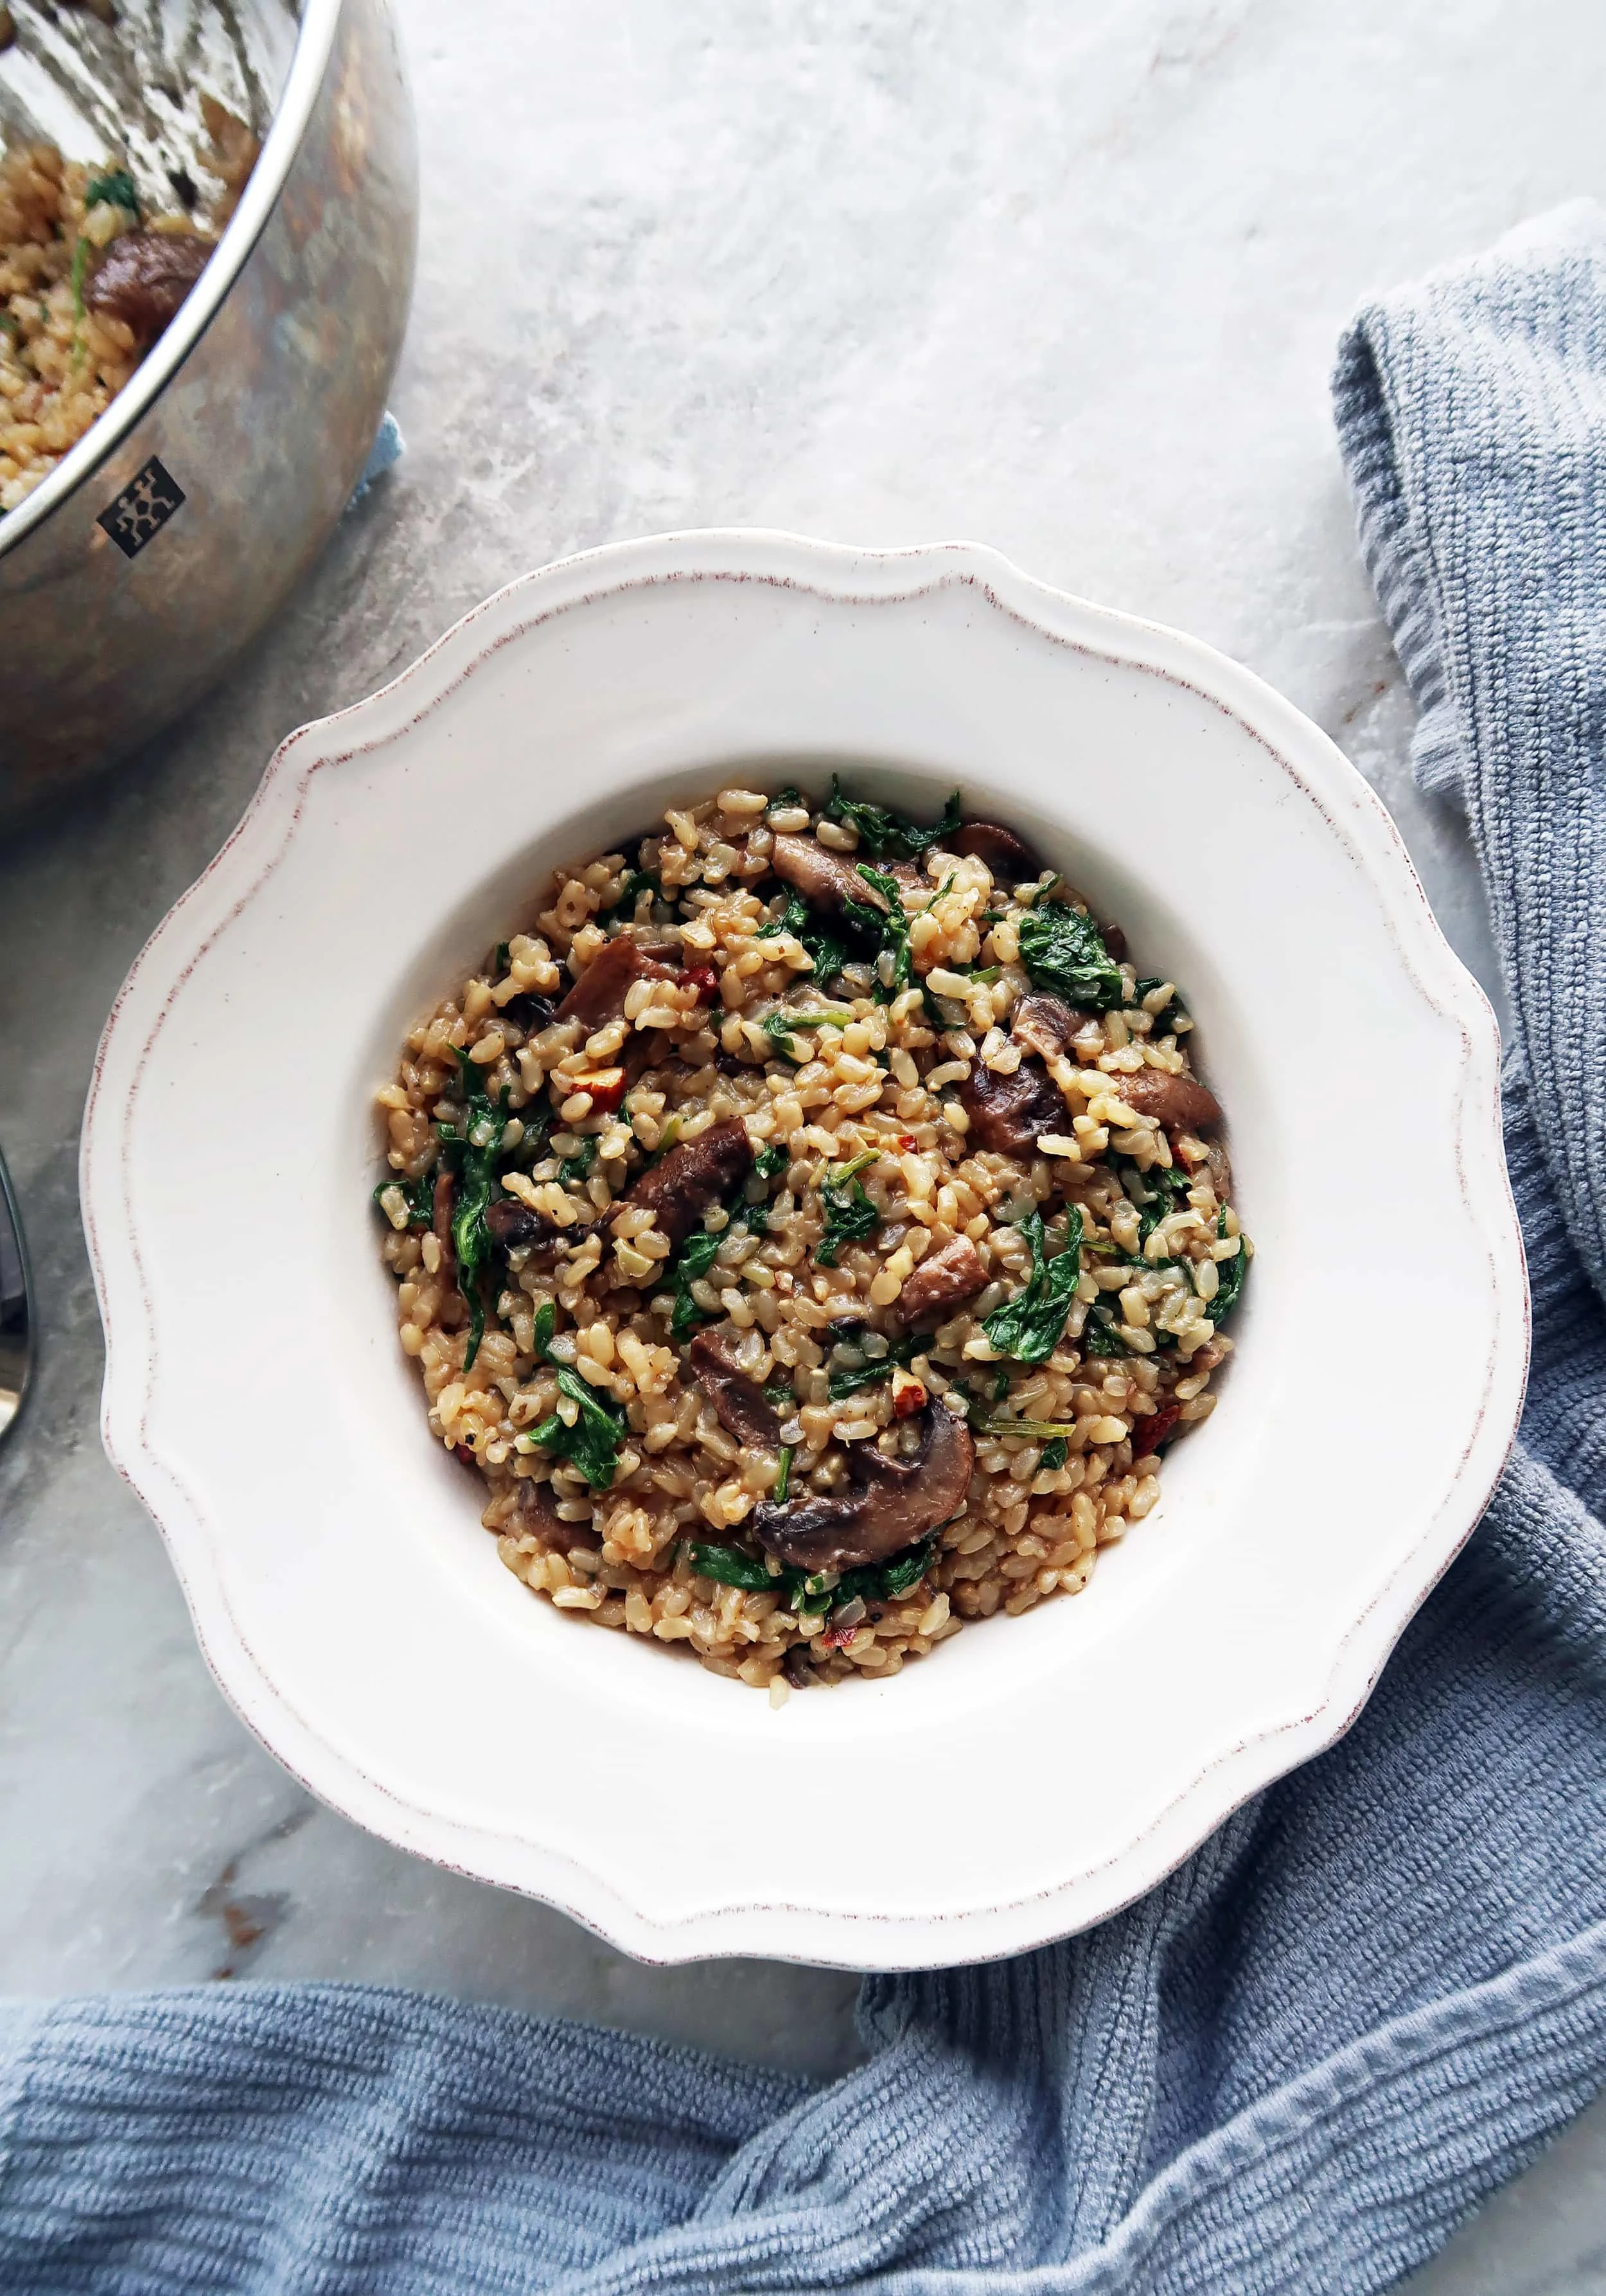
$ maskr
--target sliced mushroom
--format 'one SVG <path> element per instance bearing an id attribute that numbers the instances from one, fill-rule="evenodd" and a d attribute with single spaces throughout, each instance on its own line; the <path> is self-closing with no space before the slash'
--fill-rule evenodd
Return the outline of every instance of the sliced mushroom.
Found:
<path id="1" fill-rule="evenodd" d="M 911 1324 L 975 1294 L 987 1284 L 987 1273 L 975 1246 L 967 1236 L 959 1235 L 922 1260 L 902 1288 L 897 1303 L 899 1316 Z"/>
<path id="2" fill-rule="evenodd" d="M 1117 924 L 1101 924 L 1099 930 L 1108 953 L 1113 962 L 1118 965 L 1126 961 L 1127 954 L 1127 942 L 1124 931 Z"/>
<path id="3" fill-rule="evenodd" d="M 960 1088 L 959 1098 L 971 1120 L 970 1137 L 979 1145 L 994 1152 L 1022 1157 L 1035 1156 L 1038 1135 L 1062 1133 L 1069 1119 L 1066 1103 L 1050 1078 L 1036 1062 L 1023 1059 L 1013 1073 L 1006 1075 L 989 1070 L 978 1060 L 968 1080 Z"/>
<path id="4" fill-rule="evenodd" d="M 86 308 L 126 323 L 142 347 L 149 345 L 168 326 L 197 281 L 214 250 L 212 242 L 191 234 L 135 230 L 118 237 L 93 276 L 84 284 L 83 299 Z"/>
<path id="5" fill-rule="evenodd" d="M 505 1251 L 535 1243 L 542 1239 L 545 1232 L 537 1215 L 516 1198 L 505 1194 L 492 1201 L 486 1211 L 487 1228 L 494 1243 Z"/>
<path id="6" fill-rule="evenodd" d="M 1213 1094 L 1195 1078 L 1147 1067 L 1134 1074 L 1111 1077 L 1110 1082 L 1127 1105 L 1141 1115 L 1150 1117 L 1168 1128 L 1174 1127 L 1193 1129 L 1220 1121 L 1222 1111 Z"/>
<path id="7" fill-rule="evenodd" d="M 659 1161 L 641 1173 L 627 1193 L 626 1202 L 651 1209 L 658 1228 L 676 1245 L 701 1226 L 709 1210 L 748 1176 L 752 1165 L 752 1148 L 742 1119 L 733 1117 L 711 1126 L 692 1139 L 672 1147 Z"/>
<path id="8" fill-rule="evenodd" d="M 739 1366 L 729 1337 L 706 1331 L 698 1332 L 690 1348 L 691 1369 L 709 1399 L 723 1427 L 742 1445 L 770 1451 L 780 1447 L 780 1418 L 758 1382 Z"/>
<path id="9" fill-rule="evenodd" d="M 563 997 L 553 1017 L 557 1021 L 578 1021 L 590 1032 L 623 1014 L 628 990 L 638 979 L 650 978 L 666 980 L 676 977 L 672 970 L 646 955 L 634 937 L 624 932 L 609 941 Z"/>
<path id="10" fill-rule="evenodd" d="M 781 1561 L 810 1571 L 838 1570 L 881 1562 L 921 1540 L 963 1510 L 974 1461 L 974 1445 L 968 1427 L 938 1403 L 928 1406 L 920 1448 L 909 1458 L 889 1460 L 870 1443 L 850 1446 L 848 1488 L 840 1491 L 802 1496 L 782 1505 L 765 1504 L 750 1519 L 759 1542 Z"/>
<path id="11" fill-rule="evenodd" d="M 1013 832 L 999 824 L 986 821 L 971 821 L 963 824 L 949 849 L 959 854 L 980 859 L 996 882 L 1013 884 L 1035 881 L 1042 875 L 1043 865 L 1030 847 Z"/>
<path id="12" fill-rule="evenodd" d="M 516 1511 L 513 1520 L 504 1525 L 506 1536 L 533 1535 L 540 1538 L 547 1548 L 567 1554 L 574 1546 L 587 1543 L 594 1533 L 591 1521 L 569 1522 L 560 1517 L 550 1485 L 522 1478 L 512 1486 Z"/>
<path id="13" fill-rule="evenodd" d="M 1075 1037 L 1087 1028 L 1094 1017 L 1047 992 L 1031 991 L 1020 998 L 1013 1011 L 1011 1034 L 1028 1049 L 1046 1060 L 1068 1052 Z"/>
<path id="14" fill-rule="evenodd" d="M 527 1036 L 539 1034 L 551 1025 L 555 1016 L 556 1008 L 552 999 L 536 993 L 525 991 L 515 994 L 501 1009 L 502 1018 L 511 1022 Z"/>
<path id="15" fill-rule="evenodd" d="M 886 910 L 887 903 L 873 886 L 858 873 L 855 857 L 827 849 L 810 835 L 781 833 L 774 839 L 773 865 L 778 875 L 801 893 L 812 905 L 840 918 L 848 902 Z"/>

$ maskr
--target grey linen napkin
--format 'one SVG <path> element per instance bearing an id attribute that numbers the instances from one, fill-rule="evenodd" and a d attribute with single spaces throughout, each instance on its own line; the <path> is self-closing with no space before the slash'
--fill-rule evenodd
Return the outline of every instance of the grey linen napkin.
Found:
<path id="1" fill-rule="evenodd" d="M 0 2284 L 37 2292 L 299 2292 L 756 2291 L 868 2284 L 905 2296 L 1381 2290 L 1420 2262 L 1606 2081 L 1606 1540 L 1600 1518 L 1606 1460 L 1606 259 L 1599 216 L 1569 209 L 1459 270 L 1365 310 L 1342 346 L 1334 397 L 1368 563 L 1421 705 L 1423 777 L 1467 806 L 1518 1020 L 1506 1073 L 1507 1145 L 1533 1271 L 1537 1346 L 1523 1437 L 1480 1529 L 1407 1633 L 1364 1714 L 1340 1745 L 1258 1799 L 1151 1896 L 1087 1936 L 1000 1966 L 866 1981 L 860 2010 L 871 2062 L 820 2088 L 622 2036 L 365 1988 L 252 1987 L 16 2005 L 0 2014 Z M 1410 1398 L 1410 1349 L 1397 1344 L 1387 1366 Z"/>

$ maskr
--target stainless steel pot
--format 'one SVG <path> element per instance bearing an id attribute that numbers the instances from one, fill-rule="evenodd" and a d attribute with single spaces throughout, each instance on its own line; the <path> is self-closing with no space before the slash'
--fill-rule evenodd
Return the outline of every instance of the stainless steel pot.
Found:
<path id="1" fill-rule="evenodd" d="M 323 550 L 360 473 L 382 413 L 405 327 L 416 249 L 417 174 L 411 108 L 396 35 L 383 0 L 308 0 L 260 159 L 216 254 L 169 329 L 89 433 L 0 527 L 0 819 L 14 819 L 149 739 L 196 701 L 271 617 Z"/>

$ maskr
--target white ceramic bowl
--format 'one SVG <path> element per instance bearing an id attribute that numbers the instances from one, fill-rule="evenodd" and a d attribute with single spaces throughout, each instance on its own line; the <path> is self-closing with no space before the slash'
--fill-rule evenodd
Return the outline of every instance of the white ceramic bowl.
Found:
<path id="1" fill-rule="evenodd" d="M 1329 1743 L 1356 1714 L 1401 1628 L 1476 1522 L 1513 1436 L 1526 1375 L 1527 1284 L 1496 1126 L 1497 1030 L 1484 998 L 1440 936 L 1385 809 L 1325 736 L 1248 672 L 1187 637 L 1058 594 L 972 545 L 869 554 L 763 533 L 704 533 L 622 545 L 552 566 L 494 596 L 381 693 L 286 742 L 240 828 L 137 961 L 106 1029 L 84 1135 L 83 1195 L 109 1345 L 104 1440 L 163 1529 L 215 1674 L 250 1727 L 311 1789 L 365 1826 L 439 1862 L 550 1900 L 639 1956 L 766 1954 L 864 1968 L 938 1964 L 1014 1952 L 1094 1923 L 1157 1881 L 1250 1793 Z M 956 783 L 972 810 L 1014 823 L 1127 931 L 1140 964 L 1186 985 L 1201 1065 L 1227 1107 L 1242 1215 L 1259 1248 L 1217 1414 L 1167 1461 L 1160 1504 L 1076 1597 L 972 1628 L 893 1681 L 768 1702 L 666 1651 L 560 1616 L 508 1574 L 478 1520 L 480 1488 L 428 1435 L 368 1203 L 380 1148 L 372 1101 L 406 1029 L 503 932 L 556 859 L 588 856 L 678 800 L 730 782 L 819 781 L 835 766 L 875 798 L 933 816 Z"/>

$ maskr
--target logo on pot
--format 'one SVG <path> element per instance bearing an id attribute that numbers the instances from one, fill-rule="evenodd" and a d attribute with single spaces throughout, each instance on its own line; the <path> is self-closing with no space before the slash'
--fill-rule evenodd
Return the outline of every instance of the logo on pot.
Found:
<path id="1" fill-rule="evenodd" d="M 133 559 L 170 519 L 185 500 L 184 494 L 159 459 L 152 456 L 98 519 L 97 522 L 127 558 Z"/>

